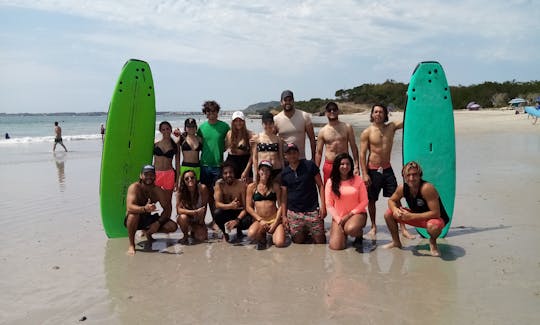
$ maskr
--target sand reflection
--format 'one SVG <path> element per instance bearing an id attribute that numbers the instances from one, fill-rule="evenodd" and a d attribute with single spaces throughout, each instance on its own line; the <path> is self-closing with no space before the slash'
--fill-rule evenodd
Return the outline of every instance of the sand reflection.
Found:
<path id="1" fill-rule="evenodd" d="M 57 167 L 58 180 L 60 192 L 64 192 L 66 187 L 65 180 L 65 159 L 66 155 L 65 152 L 54 152 L 53 154 L 55 161 L 56 169 Z"/>

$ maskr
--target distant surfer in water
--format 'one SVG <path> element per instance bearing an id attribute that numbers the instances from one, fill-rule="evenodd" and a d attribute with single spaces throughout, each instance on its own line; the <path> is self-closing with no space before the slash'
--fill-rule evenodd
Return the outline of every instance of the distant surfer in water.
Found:
<path id="1" fill-rule="evenodd" d="M 422 169 L 418 163 L 413 161 L 408 163 L 403 167 L 402 174 L 404 180 L 404 184 L 399 186 L 389 199 L 388 204 L 389 209 L 386 212 L 384 217 L 392 237 L 392 242 L 383 246 L 385 248 L 402 247 L 398 233 L 398 229 L 397 222 L 404 223 L 417 227 L 425 228 L 430 236 L 429 242 L 430 248 L 430 252 L 432 256 L 440 256 L 436 240 L 449 219 L 438 193 L 434 186 L 430 183 L 422 179 Z M 409 208 L 402 207 L 401 202 L 401 198 L 405 198 Z"/>
<path id="2" fill-rule="evenodd" d="M 178 228 L 176 223 L 170 219 L 171 209 L 171 205 L 164 205 L 161 215 L 151 213 L 157 211 L 156 202 L 165 202 L 167 199 L 167 193 L 160 187 L 155 185 L 156 172 L 153 165 L 147 165 L 142 168 L 139 181 L 132 183 L 129 187 L 127 192 L 126 207 L 127 211 L 124 223 L 128 231 L 129 242 L 128 255 L 135 255 L 135 235 L 137 230 L 144 230 L 148 241 L 153 241 L 152 235 L 157 232 L 164 233 L 168 233 L 175 232 Z"/>
<path id="3" fill-rule="evenodd" d="M 55 151 L 57 143 L 58 144 L 60 144 L 65 150 L 67 153 L 67 149 L 63 143 L 62 136 L 62 130 L 57 121 L 54 122 L 55 127 L 54 128 L 55 136 L 53 148 L 53 152 Z"/>
<path id="4" fill-rule="evenodd" d="M 368 206 L 368 210 L 371 222 L 371 229 L 368 233 L 369 237 L 374 238 L 377 232 L 376 221 L 376 203 L 382 188 L 384 197 L 390 197 L 396 189 L 397 185 L 397 181 L 390 163 L 394 136 L 396 131 L 403 128 L 403 122 L 388 122 L 388 111 L 386 107 L 380 104 L 376 104 L 371 108 L 370 120 L 372 124 L 361 133 L 360 140 L 360 163 L 363 179 L 368 191 L 369 202 Z M 406 238 L 413 239 L 416 238 L 408 232 L 403 223 L 402 226 L 402 233 Z"/>

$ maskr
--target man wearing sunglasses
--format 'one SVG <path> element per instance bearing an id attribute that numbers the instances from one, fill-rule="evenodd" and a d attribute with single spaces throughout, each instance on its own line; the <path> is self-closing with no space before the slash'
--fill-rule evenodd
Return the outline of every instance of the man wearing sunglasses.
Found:
<path id="1" fill-rule="evenodd" d="M 347 153 L 351 150 L 354 163 L 354 175 L 360 175 L 358 149 L 356 145 L 354 131 L 351 125 L 345 122 L 339 121 L 339 110 L 338 105 L 334 102 L 329 102 L 325 108 L 325 113 L 328 119 L 328 124 L 321 128 L 318 134 L 315 161 L 316 165 L 320 168 L 321 162 L 322 160 L 323 148 L 325 149 L 325 159 L 323 167 L 323 183 L 325 183 L 330 176 L 334 159 L 339 153 Z"/>

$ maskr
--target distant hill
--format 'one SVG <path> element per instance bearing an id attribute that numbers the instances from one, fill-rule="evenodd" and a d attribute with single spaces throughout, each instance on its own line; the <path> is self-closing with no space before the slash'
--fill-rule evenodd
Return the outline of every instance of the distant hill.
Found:
<path id="1" fill-rule="evenodd" d="M 262 102 L 250 105 L 242 111 L 247 114 L 259 114 L 269 110 L 272 108 L 281 106 L 279 101 L 272 101 L 268 102 Z"/>

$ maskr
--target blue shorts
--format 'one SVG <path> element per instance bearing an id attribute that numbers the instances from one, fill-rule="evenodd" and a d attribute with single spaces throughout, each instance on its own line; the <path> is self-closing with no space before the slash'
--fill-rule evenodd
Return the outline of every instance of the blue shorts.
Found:
<path id="1" fill-rule="evenodd" d="M 219 167 L 201 166 L 201 183 L 206 185 L 209 189 L 209 190 L 213 191 L 214 186 L 216 182 L 220 177 L 221 179 L 221 168 Z"/>

